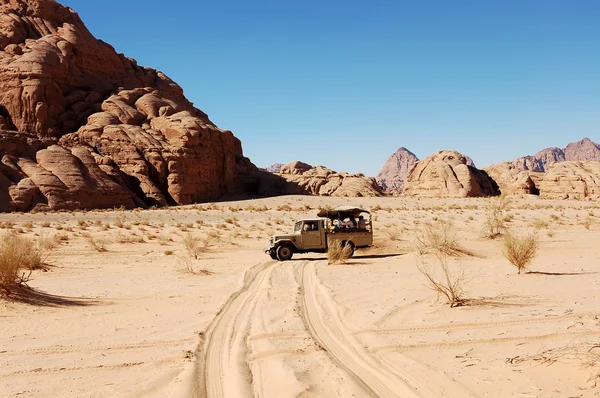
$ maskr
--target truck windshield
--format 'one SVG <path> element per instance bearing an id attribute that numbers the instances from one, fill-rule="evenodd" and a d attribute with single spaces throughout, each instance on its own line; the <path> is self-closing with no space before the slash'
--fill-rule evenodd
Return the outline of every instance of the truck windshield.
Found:
<path id="1" fill-rule="evenodd" d="M 296 222 L 294 228 L 294 232 L 299 232 L 301 231 L 301 227 L 302 223 L 300 222 Z"/>

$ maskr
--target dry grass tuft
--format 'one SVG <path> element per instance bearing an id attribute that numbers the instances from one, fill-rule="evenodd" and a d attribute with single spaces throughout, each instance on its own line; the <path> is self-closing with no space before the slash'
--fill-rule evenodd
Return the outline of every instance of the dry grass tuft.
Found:
<path id="1" fill-rule="evenodd" d="M 342 243 L 341 241 L 337 240 L 331 242 L 327 250 L 328 264 L 341 264 L 345 263 L 347 259 L 351 258 L 350 248 Z"/>
<path id="2" fill-rule="evenodd" d="M 207 250 L 209 245 L 209 239 L 207 238 L 204 239 L 200 237 L 194 235 L 188 232 L 183 238 L 183 242 L 188 253 L 190 257 L 197 259 L 199 255 Z"/>
<path id="3" fill-rule="evenodd" d="M 91 234 L 85 234 L 84 237 L 87 243 L 90 247 L 98 252 L 107 252 L 107 250 L 104 245 L 104 243 L 102 240 L 94 238 Z"/>
<path id="4" fill-rule="evenodd" d="M 425 276 L 426 286 L 437 293 L 438 297 L 443 296 L 451 308 L 465 305 L 467 302 L 463 288 L 465 276 L 463 271 L 457 272 L 451 272 L 449 265 L 448 256 L 442 252 L 437 252 L 436 257 L 438 261 L 432 265 L 423 262 L 417 265 L 418 268 L 422 275 Z"/>
<path id="5" fill-rule="evenodd" d="M 185 273 L 196 275 L 208 276 L 214 273 L 209 270 L 195 267 L 193 258 L 189 256 L 181 256 L 177 258 L 180 269 Z"/>
<path id="6" fill-rule="evenodd" d="M 28 238 L 20 237 L 13 233 L 7 233 L 2 238 L 0 244 L 0 293 L 4 294 L 8 294 L 12 289 L 28 282 L 33 270 L 41 268 L 50 251 L 56 246 L 50 243 L 51 239 L 40 239 L 36 240 Z"/>
<path id="7" fill-rule="evenodd" d="M 521 236 L 510 234 L 506 234 L 503 239 L 502 244 L 502 252 L 506 259 L 517 268 L 519 273 L 535 258 L 539 245 L 539 241 L 537 235 L 533 234 L 529 234 Z"/>

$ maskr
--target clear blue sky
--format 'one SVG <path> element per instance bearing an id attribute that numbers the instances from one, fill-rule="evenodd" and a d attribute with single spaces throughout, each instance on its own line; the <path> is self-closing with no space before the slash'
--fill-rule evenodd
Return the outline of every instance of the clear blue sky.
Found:
<path id="1" fill-rule="evenodd" d="M 258 166 L 298 160 L 339 170 L 375 175 L 389 155 L 403 145 L 422 159 L 440 149 L 455 149 L 472 158 L 479 167 L 530 154 L 549 146 L 562 146 L 587 136 L 598 143 L 600 135 L 600 0 L 581 0 L 447 0 L 443 1 L 267 0 L 169 1 L 137 0 L 61 0 L 78 12 L 93 34 L 144 65 L 163 71 L 182 86 L 188 98 L 221 128 L 232 130 L 242 142 L 245 154 Z"/>

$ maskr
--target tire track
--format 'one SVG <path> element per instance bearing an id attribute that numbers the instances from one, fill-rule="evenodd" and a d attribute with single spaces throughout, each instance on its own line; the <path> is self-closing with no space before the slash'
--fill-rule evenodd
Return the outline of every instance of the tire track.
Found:
<path id="1" fill-rule="evenodd" d="M 410 384 L 411 375 L 398 375 L 382 364 L 377 358 L 364 348 L 354 336 L 345 327 L 338 312 L 334 309 L 336 305 L 322 284 L 318 281 L 314 263 L 304 263 L 299 267 L 300 279 L 301 304 L 306 325 L 312 336 L 330 356 L 333 361 L 355 379 L 365 390 L 370 395 L 378 397 L 412 397 L 437 396 L 424 385 L 415 386 Z"/>
<path id="2" fill-rule="evenodd" d="M 569 336 L 599 335 L 600 331 L 584 330 L 584 331 L 580 331 L 553 333 L 541 335 L 514 337 L 503 337 L 484 339 L 463 340 L 461 341 L 444 342 L 422 343 L 402 345 L 390 345 L 375 347 L 371 348 L 373 352 L 392 351 L 390 350 L 401 351 L 407 351 L 421 349 L 440 348 L 451 348 L 469 345 L 481 344 L 502 343 L 516 341 L 521 341 L 525 342 L 558 338 Z"/>
<path id="3" fill-rule="evenodd" d="M 404 333 L 437 331 L 461 329 L 484 328 L 491 328 L 499 326 L 507 326 L 533 324 L 580 318 L 585 317 L 590 317 L 598 316 L 597 312 L 593 313 L 571 314 L 546 317 L 542 318 L 533 318 L 518 320 L 511 320 L 498 322 L 478 323 L 448 324 L 423 327 L 419 327 L 390 329 L 371 329 L 359 330 L 352 333 L 356 335 L 369 333 L 382 334 L 397 334 Z"/>
<path id="4" fill-rule="evenodd" d="M 248 348 L 246 340 L 249 334 L 251 316 L 259 294 L 265 289 L 276 262 L 270 262 L 258 264 L 246 270 L 241 288 L 231 296 L 209 326 L 197 351 L 196 378 L 192 387 L 192 395 L 209 398 L 251 397 L 253 392 L 252 381 L 252 376 L 248 363 Z"/>
<path id="5" fill-rule="evenodd" d="M 188 342 L 196 341 L 196 337 L 176 340 L 167 340 L 151 342 L 145 342 L 129 344 L 98 347 L 68 346 L 53 346 L 14 351 L 7 351 L 0 350 L 0 357 L 7 356 L 32 355 L 43 354 L 63 354 L 79 352 L 85 352 L 112 351 L 138 349 L 173 346 Z"/>

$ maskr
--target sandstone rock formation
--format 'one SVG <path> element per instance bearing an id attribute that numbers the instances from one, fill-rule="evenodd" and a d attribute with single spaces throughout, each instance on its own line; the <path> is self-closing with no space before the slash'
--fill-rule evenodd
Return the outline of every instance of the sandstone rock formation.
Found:
<path id="1" fill-rule="evenodd" d="M 281 167 L 280 173 L 274 174 L 270 185 L 261 187 L 260 193 L 268 195 L 277 194 L 302 194 L 328 196 L 351 197 L 379 196 L 383 193 L 374 178 L 366 177 L 362 174 L 352 174 L 341 172 L 336 172 L 325 167 L 319 166 L 314 167 L 308 164 L 296 161 L 287 164 Z M 276 179 L 280 180 L 278 183 Z"/>
<path id="2" fill-rule="evenodd" d="M 600 162 L 596 161 L 576 162 L 578 161 L 567 161 L 559 163 L 555 163 L 550 166 L 539 184 L 540 196 L 544 198 L 555 199 L 600 199 Z"/>
<path id="3" fill-rule="evenodd" d="M 405 184 L 404 194 L 410 196 L 433 197 L 473 197 L 498 195 L 499 191 L 496 183 L 488 176 L 486 172 L 467 165 L 467 161 L 465 157 L 456 151 L 444 150 L 436 153 L 417 163 L 409 172 Z"/>
<path id="4" fill-rule="evenodd" d="M 498 185 L 501 193 L 511 195 L 524 195 L 529 194 L 538 195 L 539 191 L 536 184 L 536 181 L 540 181 L 544 174 L 527 170 L 523 170 L 517 167 L 511 162 L 503 162 L 483 169 Z"/>
<path id="5" fill-rule="evenodd" d="M 404 183 L 410 170 L 418 160 L 416 156 L 406 148 L 401 147 L 387 159 L 382 168 L 376 177 L 376 181 L 385 192 L 392 193 L 401 193 L 404 187 Z"/>
<path id="6" fill-rule="evenodd" d="M 211 200 L 240 189 L 240 178 L 257 170 L 243 155 L 241 143 L 231 132 L 217 128 L 204 113 L 194 107 L 184 96 L 181 88 L 161 72 L 136 65 L 136 61 L 116 52 L 110 45 L 94 38 L 74 11 L 51 0 L 0 0 L 0 131 L 0 178 L 1 183 L 0 210 L 28 210 L 37 205 L 54 209 L 73 208 L 183 204 Z"/>

